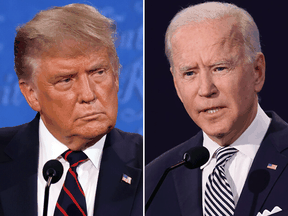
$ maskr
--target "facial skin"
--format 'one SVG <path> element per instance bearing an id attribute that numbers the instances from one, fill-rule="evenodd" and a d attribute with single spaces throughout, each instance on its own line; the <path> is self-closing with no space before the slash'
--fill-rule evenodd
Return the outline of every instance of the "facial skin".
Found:
<path id="1" fill-rule="evenodd" d="M 257 113 L 257 105 L 258 99 L 257 94 L 262 88 L 265 78 L 265 61 L 263 53 L 258 53 L 254 62 L 249 63 L 246 57 L 242 37 L 238 29 L 236 20 L 232 17 L 225 17 L 225 18 L 183 26 L 176 31 L 171 38 L 173 67 L 171 69 L 177 93 L 186 110 L 194 122 L 213 140 L 223 147 L 232 144 L 247 128 L 251 124 Z"/>
<path id="2" fill-rule="evenodd" d="M 53 136 L 72 150 L 83 150 L 92 145 L 99 140 L 115 126 L 117 115 L 118 103 L 117 94 L 119 85 L 118 81 L 118 77 L 114 72 L 108 54 L 107 49 L 102 47 L 95 50 L 85 55 L 77 56 L 73 58 L 43 56 L 33 82 L 28 82 L 23 80 L 19 80 L 20 88 L 30 106 L 36 111 L 40 112 L 41 117 L 45 125 Z"/>

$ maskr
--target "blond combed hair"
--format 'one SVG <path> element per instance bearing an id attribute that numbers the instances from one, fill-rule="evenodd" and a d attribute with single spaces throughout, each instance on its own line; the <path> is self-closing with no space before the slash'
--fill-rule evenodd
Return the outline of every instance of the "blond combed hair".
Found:
<path id="1" fill-rule="evenodd" d="M 207 2 L 199 4 L 190 6 L 178 12 L 171 21 L 167 29 L 165 37 L 165 52 L 169 62 L 172 67 L 173 67 L 171 39 L 176 30 L 182 26 L 203 21 L 208 19 L 209 20 L 218 19 L 229 16 L 235 17 L 237 21 L 237 25 L 243 37 L 244 44 L 246 57 L 249 62 L 254 62 L 257 52 L 261 52 L 261 48 L 259 36 L 259 31 L 252 17 L 248 12 L 241 8 L 233 4 L 228 3 L 214 2 Z"/>
<path id="2" fill-rule="evenodd" d="M 76 47 L 72 47 L 66 48 L 72 50 L 71 55 L 77 56 L 80 55 L 85 55 L 88 50 L 82 50 L 81 44 L 85 44 L 88 49 L 92 50 L 101 47 L 106 47 L 108 51 L 109 55 L 115 74 L 118 75 L 120 66 L 114 43 L 116 39 L 116 28 L 114 21 L 104 16 L 93 7 L 85 4 L 71 4 L 61 7 L 54 7 L 47 10 L 41 11 L 30 21 L 22 26 L 17 28 L 17 32 L 14 43 L 15 69 L 18 79 L 31 80 L 36 72 L 39 63 L 43 54 L 53 57 L 54 56 L 61 55 L 61 50 L 58 52 L 48 53 L 53 48 L 60 47 L 63 41 L 71 40 L 76 42 Z"/>

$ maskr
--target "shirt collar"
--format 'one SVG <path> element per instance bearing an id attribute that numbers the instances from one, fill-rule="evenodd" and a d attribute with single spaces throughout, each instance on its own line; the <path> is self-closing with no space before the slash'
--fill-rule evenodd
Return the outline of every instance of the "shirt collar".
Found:
<path id="1" fill-rule="evenodd" d="M 40 116 L 39 130 L 39 134 L 40 148 L 42 149 L 42 153 L 41 157 L 43 158 L 44 163 L 45 163 L 49 160 L 59 158 L 64 151 L 68 150 L 68 147 L 56 139 L 49 131 L 45 125 Z M 102 154 L 104 143 L 105 143 L 106 135 L 104 135 L 100 140 L 93 145 L 83 151 L 88 157 L 96 168 L 100 170 L 100 165 Z"/>
<path id="2" fill-rule="evenodd" d="M 254 119 L 247 129 L 242 134 L 235 142 L 229 146 L 234 147 L 247 156 L 253 160 L 267 131 L 270 124 L 271 120 L 265 113 L 262 109 L 258 103 L 257 112 L 257 113 Z M 217 143 L 210 139 L 208 135 L 203 131 L 203 146 L 207 148 L 210 154 L 209 161 L 208 159 L 207 163 L 202 166 L 201 165 L 201 169 L 205 168 L 210 162 L 213 157 L 216 150 L 220 147 Z"/>

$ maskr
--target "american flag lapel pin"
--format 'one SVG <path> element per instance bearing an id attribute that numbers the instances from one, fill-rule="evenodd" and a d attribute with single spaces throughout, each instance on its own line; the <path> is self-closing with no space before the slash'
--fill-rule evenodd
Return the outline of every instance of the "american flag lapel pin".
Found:
<path id="1" fill-rule="evenodd" d="M 275 170 L 277 169 L 277 165 L 270 163 L 267 165 L 267 168 Z"/>
<path id="2" fill-rule="evenodd" d="M 126 182 L 127 184 L 131 184 L 132 180 L 133 179 L 129 176 L 125 174 L 123 174 L 122 179 L 122 181 Z"/>

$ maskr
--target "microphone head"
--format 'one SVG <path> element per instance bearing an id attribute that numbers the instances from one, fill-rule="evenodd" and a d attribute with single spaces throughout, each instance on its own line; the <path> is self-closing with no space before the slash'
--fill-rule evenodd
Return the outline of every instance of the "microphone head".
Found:
<path id="1" fill-rule="evenodd" d="M 183 158 L 184 161 L 186 162 L 185 165 L 187 168 L 192 169 L 197 168 L 205 164 L 208 160 L 210 155 L 208 149 L 202 146 L 196 146 L 198 147 L 194 147 L 184 153 Z"/>
<path id="2" fill-rule="evenodd" d="M 270 181 L 270 175 L 268 171 L 263 169 L 257 169 L 259 170 L 255 170 L 251 173 L 249 175 L 247 178 L 248 180 L 248 187 L 251 192 L 255 194 L 258 194 L 265 190 L 268 185 Z M 261 181 L 258 180 L 261 179 Z"/>
<path id="3" fill-rule="evenodd" d="M 46 181 L 47 181 L 49 177 L 52 177 L 51 183 L 55 183 L 59 181 L 61 179 L 63 172 L 63 165 L 57 160 L 50 160 L 44 165 L 43 170 L 43 176 Z"/>

